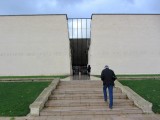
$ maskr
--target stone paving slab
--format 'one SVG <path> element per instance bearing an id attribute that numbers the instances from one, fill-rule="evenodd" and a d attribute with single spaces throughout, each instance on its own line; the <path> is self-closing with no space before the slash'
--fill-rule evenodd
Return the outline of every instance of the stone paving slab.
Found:
<path id="1" fill-rule="evenodd" d="M 84 90 L 79 89 L 82 91 L 78 91 L 80 90 L 78 89 L 73 90 L 75 89 L 66 90 L 68 89 L 63 89 L 61 90 L 56 90 L 53 92 L 51 93 L 55 94 L 53 93 L 57 94 L 55 93 L 62 94 L 72 94 L 76 93 L 74 94 L 78 93 L 77 94 L 81 93 L 86 94 L 95 94 L 96 93 L 100 94 L 104 91 L 101 89 L 89 89 L 91 90 L 87 89 L 82 89 Z M 118 93 L 121 92 L 119 93 L 123 92 L 119 89 L 116 88 L 114 89 L 113 90 L 114 93 Z"/>
<path id="2" fill-rule="evenodd" d="M 94 96 L 86 94 L 71 94 L 73 95 L 69 94 L 54 94 L 50 96 L 49 99 L 50 100 L 51 99 L 56 100 L 60 100 L 67 99 L 65 100 L 69 99 L 67 100 L 78 99 L 103 99 L 103 95 L 101 94 L 94 94 Z M 117 99 L 127 99 L 127 95 L 122 93 L 123 94 L 118 93 L 114 93 L 113 98 L 115 99 L 119 98 Z"/>
<path id="3" fill-rule="evenodd" d="M 85 102 L 68 102 L 70 101 L 62 103 L 61 101 L 61 103 L 57 101 L 50 101 L 48 102 L 47 102 L 45 106 L 48 107 L 68 107 L 83 106 L 94 106 L 92 105 L 97 106 L 101 106 L 108 105 L 108 103 L 102 102 L 96 101 L 98 102 L 92 102 L 94 101 L 88 102 L 83 101 Z M 120 106 L 129 105 L 134 105 L 133 101 L 131 101 L 127 100 L 129 101 L 120 102 L 114 101 L 114 105 Z"/>
<path id="4" fill-rule="evenodd" d="M 31 117 L 15 117 L 15 119 L 13 120 L 160 120 L 160 115 L 158 114 L 136 114 L 126 115 L 120 114 L 122 115 L 96 115 L 96 116 L 94 115 L 90 116 L 92 115 L 80 116 L 47 116 Z M 9 120 L 12 118 L 10 117 L 0 117 L 0 120 Z"/>
<path id="5" fill-rule="evenodd" d="M 107 110 L 91 110 L 93 111 L 89 110 L 91 111 L 42 111 L 40 114 L 40 115 L 45 116 L 74 116 L 79 115 L 83 116 L 90 115 L 114 115 L 129 114 L 142 114 L 142 111 L 140 110 L 112 110 L 114 111 L 110 110 L 105 111 Z"/>
<path id="6" fill-rule="evenodd" d="M 104 105 L 106 106 L 78 106 L 67 108 L 69 107 L 54 107 L 54 109 L 59 110 L 57 109 L 66 110 L 70 110 L 68 109 L 73 110 L 86 110 L 90 109 L 88 110 L 95 109 L 103 109 L 108 110 L 109 109 L 108 106 Z M 132 109 L 130 108 L 136 109 L 140 109 L 133 105 L 126 105 L 124 106 L 115 106 L 114 105 L 113 110 L 120 109 Z M 52 109 L 52 107 L 48 107 L 48 109 Z"/>

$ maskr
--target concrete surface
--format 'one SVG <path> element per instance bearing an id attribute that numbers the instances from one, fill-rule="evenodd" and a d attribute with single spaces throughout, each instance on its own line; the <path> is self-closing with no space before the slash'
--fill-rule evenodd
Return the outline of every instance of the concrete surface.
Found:
<path id="1" fill-rule="evenodd" d="M 24 16 L 0 16 L 0 67 L 0 76 L 22 76 L 45 75 L 70 75 L 70 51 L 69 44 L 70 46 L 68 35 L 67 20 L 66 15 L 28 15 Z"/>
<path id="2" fill-rule="evenodd" d="M 160 68 L 159 64 L 160 58 L 160 46 L 159 48 L 160 40 L 160 15 L 102 15 L 94 14 L 96 15 L 92 15 L 91 28 L 91 43 L 89 53 L 89 65 L 90 63 L 92 69 L 91 71 L 91 75 L 99 75 L 106 64 L 110 66 L 110 68 L 114 70 L 116 74 L 159 74 Z"/>

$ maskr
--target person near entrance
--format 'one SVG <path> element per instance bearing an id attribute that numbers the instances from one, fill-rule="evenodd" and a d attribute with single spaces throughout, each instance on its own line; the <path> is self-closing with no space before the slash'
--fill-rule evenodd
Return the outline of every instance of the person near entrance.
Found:
<path id="1" fill-rule="evenodd" d="M 112 109 L 113 105 L 113 90 L 114 82 L 117 78 L 114 72 L 114 71 L 111 70 L 107 64 L 103 70 L 102 69 L 101 75 L 101 79 L 103 82 L 103 87 L 104 101 L 107 102 L 107 91 L 106 91 L 108 87 L 109 95 L 109 108 Z"/>
<path id="2" fill-rule="evenodd" d="M 87 68 L 88 74 L 88 76 L 90 76 L 91 68 L 89 64 Z"/>

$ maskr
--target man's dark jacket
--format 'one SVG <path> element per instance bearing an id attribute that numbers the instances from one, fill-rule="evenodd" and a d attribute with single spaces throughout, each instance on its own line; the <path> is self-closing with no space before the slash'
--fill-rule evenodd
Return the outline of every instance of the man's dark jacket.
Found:
<path id="1" fill-rule="evenodd" d="M 101 80 L 103 81 L 103 85 L 105 85 L 110 86 L 110 85 L 114 86 L 114 82 L 117 78 L 115 74 L 111 69 L 107 68 L 103 70 L 101 74 Z"/>

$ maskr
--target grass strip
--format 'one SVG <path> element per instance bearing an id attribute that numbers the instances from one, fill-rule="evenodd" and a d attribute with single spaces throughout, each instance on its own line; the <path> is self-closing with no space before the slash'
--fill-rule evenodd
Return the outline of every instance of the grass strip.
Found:
<path id="1" fill-rule="evenodd" d="M 24 82 L 26 83 L 20 82 L 0 82 L 0 116 L 26 116 L 29 112 L 29 105 L 34 102 L 34 101 L 39 95 L 43 90 L 45 88 L 51 83 L 49 82 Z"/>
<path id="2" fill-rule="evenodd" d="M 11 79 L 16 78 L 14 79 L 19 78 L 58 78 L 62 79 L 68 77 L 67 75 L 63 75 L 61 76 L 0 76 L 0 79 Z"/>
<path id="3" fill-rule="evenodd" d="M 124 85 L 129 87 L 145 99 L 153 104 L 152 110 L 154 111 L 152 112 L 159 113 L 160 113 L 160 80 L 136 80 L 138 81 L 134 80 L 120 80 L 122 81 L 118 81 L 120 82 Z"/>
<path id="4" fill-rule="evenodd" d="M 120 74 L 115 75 L 118 77 L 160 77 L 160 74 L 125 74 L 127 75 Z M 96 77 L 100 77 L 100 75 L 93 75 Z"/>

